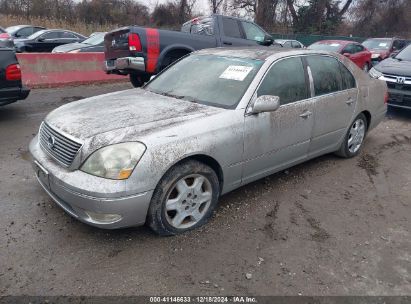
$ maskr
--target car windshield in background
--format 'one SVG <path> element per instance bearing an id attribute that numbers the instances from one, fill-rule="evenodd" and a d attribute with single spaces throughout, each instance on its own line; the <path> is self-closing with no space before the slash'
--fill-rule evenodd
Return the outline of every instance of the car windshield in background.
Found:
<path id="1" fill-rule="evenodd" d="M 96 34 L 83 41 L 82 43 L 92 45 L 97 45 L 103 43 L 104 39 L 105 33 L 99 33 L 97 34 Z"/>
<path id="2" fill-rule="evenodd" d="M 407 61 L 411 61 L 411 45 L 407 47 L 395 56 L 395 59 L 403 60 Z"/>
<path id="3" fill-rule="evenodd" d="M 28 39 L 34 39 L 38 37 L 48 31 L 46 30 L 41 30 L 29 36 Z"/>
<path id="4" fill-rule="evenodd" d="M 368 49 L 378 49 L 387 50 L 389 49 L 391 44 L 391 40 L 389 39 L 370 39 L 365 41 L 361 44 L 364 46 Z"/>
<path id="5" fill-rule="evenodd" d="M 155 93 L 199 103 L 224 108 L 235 108 L 243 96 L 248 87 L 263 63 L 263 61 L 243 58 L 227 57 L 207 55 L 191 55 L 172 66 L 163 73 L 159 75 L 144 88 Z"/>
<path id="6" fill-rule="evenodd" d="M 6 31 L 2 28 L 0 26 L 0 33 L 5 33 Z"/>
<path id="7" fill-rule="evenodd" d="M 339 52 L 340 49 L 342 45 L 338 43 L 315 43 L 310 46 L 309 45 L 309 49 L 316 50 L 326 51 L 335 52 Z"/>
<path id="8" fill-rule="evenodd" d="M 20 26 L 9 26 L 11 27 L 7 27 L 6 30 L 8 33 L 12 33 L 17 30 L 21 28 Z"/>

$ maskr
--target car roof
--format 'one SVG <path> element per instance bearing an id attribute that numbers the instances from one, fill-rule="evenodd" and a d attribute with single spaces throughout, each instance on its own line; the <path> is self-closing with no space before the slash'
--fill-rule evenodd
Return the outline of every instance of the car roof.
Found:
<path id="1" fill-rule="evenodd" d="M 256 46 L 257 47 L 224 47 L 207 49 L 203 49 L 195 52 L 196 54 L 205 55 L 215 55 L 227 57 L 247 58 L 252 59 L 265 61 L 271 57 L 277 55 L 275 56 L 284 57 L 290 55 L 318 54 L 333 54 L 329 52 L 313 50 L 299 49 L 280 48 Z"/>

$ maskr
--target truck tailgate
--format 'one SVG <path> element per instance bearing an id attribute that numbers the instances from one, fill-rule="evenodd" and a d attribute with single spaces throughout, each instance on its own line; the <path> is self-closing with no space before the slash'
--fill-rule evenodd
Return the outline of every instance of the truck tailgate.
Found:
<path id="1" fill-rule="evenodd" d="M 128 36 L 130 32 L 130 27 L 124 27 L 108 33 L 105 36 L 105 56 L 106 60 L 110 60 L 123 57 L 131 56 L 132 54 L 129 49 L 128 40 Z"/>

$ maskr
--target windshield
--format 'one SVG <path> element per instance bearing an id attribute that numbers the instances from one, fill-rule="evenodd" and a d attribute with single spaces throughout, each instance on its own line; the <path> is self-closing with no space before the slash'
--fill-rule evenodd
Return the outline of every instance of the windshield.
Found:
<path id="1" fill-rule="evenodd" d="M 20 26 L 9 26 L 11 27 L 7 27 L 6 30 L 8 33 L 13 33 L 13 32 L 18 30 L 19 28 L 20 30 Z"/>
<path id="2" fill-rule="evenodd" d="M 368 49 L 378 49 L 387 50 L 390 48 L 391 44 L 391 39 L 370 39 L 365 41 L 361 44 L 364 46 Z"/>
<path id="3" fill-rule="evenodd" d="M 311 45 L 310 44 L 309 49 L 316 50 L 326 51 L 335 52 L 339 52 L 342 46 L 342 44 L 338 43 L 315 43 Z"/>
<path id="4" fill-rule="evenodd" d="M 395 59 L 403 60 L 407 61 L 411 61 L 411 45 L 410 45 L 407 47 L 395 56 Z"/>
<path id="5" fill-rule="evenodd" d="M 159 94 L 208 105 L 224 108 L 235 108 L 244 94 L 259 69 L 264 61 L 245 58 L 226 57 L 211 55 L 192 55 L 178 62 L 163 73 L 159 75 L 144 88 L 147 90 Z"/>
<path id="6" fill-rule="evenodd" d="M 41 30 L 29 36 L 28 35 L 28 39 L 34 39 L 45 33 L 47 30 Z"/>
<path id="7" fill-rule="evenodd" d="M 90 37 L 82 42 L 83 43 L 91 45 L 98 45 L 104 42 L 104 39 L 105 33 L 97 33 L 99 34 L 95 34 Z"/>

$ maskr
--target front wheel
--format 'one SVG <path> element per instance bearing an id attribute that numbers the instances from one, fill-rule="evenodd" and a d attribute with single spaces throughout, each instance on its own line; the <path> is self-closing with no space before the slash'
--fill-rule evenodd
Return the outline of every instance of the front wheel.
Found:
<path id="1" fill-rule="evenodd" d="M 363 144 L 366 134 L 368 126 L 367 121 L 365 115 L 361 113 L 356 118 L 350 127 L 339 150 L 335 153 L 338 155 L 345 158 L 350 158 L 356 156 L 359 152 Z"/>
<path id="2" fill-rule="evenodd" d="M 155 189 L 148 213 L 148 224 L 155 232 L 161 235 L 176 235 L 199 227 L 205 224 L 211 216 L 217 204 L 220 188 L 219 181 L 217 176 L 213 169 L 202 163 L 194 160 L 189 160 L 175 166 L 168 171 L 161 180 Z"/>

